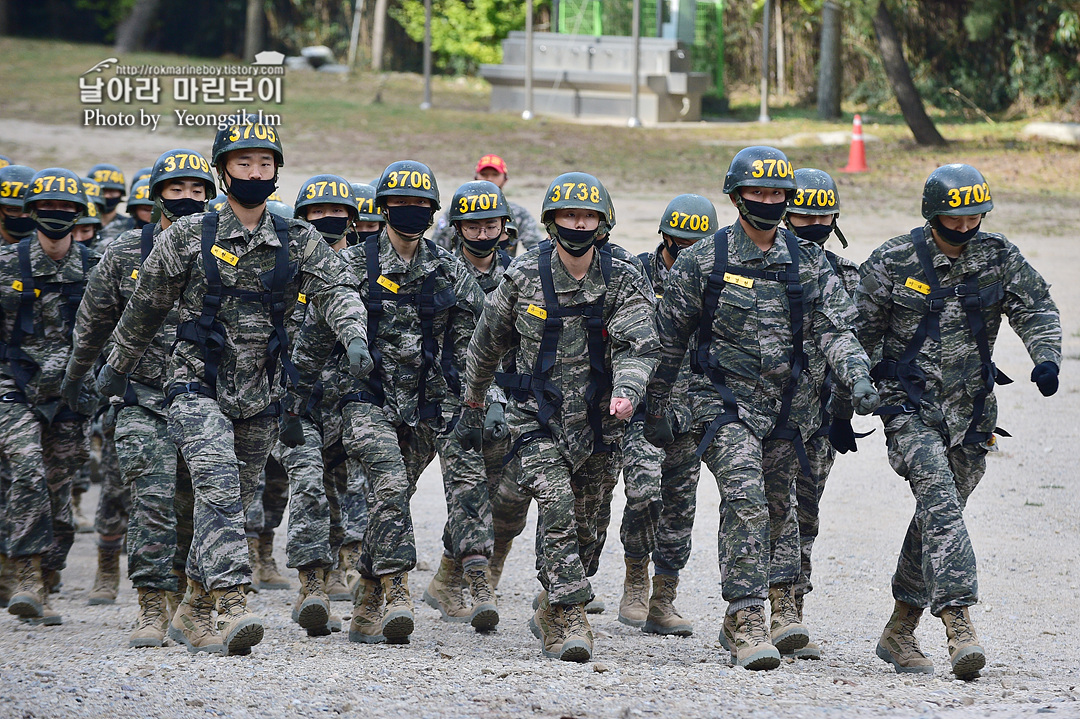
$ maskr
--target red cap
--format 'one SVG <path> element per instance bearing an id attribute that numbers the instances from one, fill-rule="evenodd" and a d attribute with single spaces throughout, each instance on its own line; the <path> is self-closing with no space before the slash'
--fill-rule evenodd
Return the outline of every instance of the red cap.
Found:
<path id="1" fill-rule="evenodd" d="M 505 175 L 509 174 L 506 163 L 500 156 L 493 154 L 487 154 L 480 158 L 475 169 L 475 173 L 480 173 L 483 169 L 492 168 Z"/>

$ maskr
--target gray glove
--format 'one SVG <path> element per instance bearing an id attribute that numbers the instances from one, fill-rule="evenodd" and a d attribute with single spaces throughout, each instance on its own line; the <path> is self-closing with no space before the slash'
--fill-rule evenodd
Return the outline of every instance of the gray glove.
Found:
<path id="1" fill-rule="evenodd" d="M 875 387 L 869 378 L 864 377 L 856 381 L 852 388 L 852 405 L 858 415 L 870 415 L 880 404 L 880 397 Z"/>
<path id="2" fill-rule="evenodd" d="M 305 444 L 304 430 L 299 416 L 294 414 L 286 414 L 283 420 L 279 434 L 279 440 L 287 447 L 294 448 Z"/>
<path id="3" fill-rule="evenodd" d="M 83 390 L 84 376 L 81 375 L 77 377 L 67 374 L 65 376 L 60 389 L 61 396 L 66 405 L 73 411 L 77 411 L 80 403 L 80 398 Z"/>
<path id="4" fill-rule="evenodd" d="M 117 371 L 110 364 L 105 364 L 100 371 L 97 377 L 97 387 L 99 392 L 106 397 L 121 397 L 125 394 L 128 382 L 128 375 Z"/>
<path id="5" fill-rule="evenodd" d="M 663 412 L 659 415 L 652 415 L 647 412 L 645 416 L 643 432 L 643 437 L 651 444 L 659 448 L 663 448 L 671 444 L 674 440 L 672 418 L 668 412 Z"/>
<path id="6" fill-rule="evenodd" d="M 485 418 L 483 428 L 483 434 L 484 440 L 493 441 L 497 441 L 506 437 L 509 432 L 505 419 L 505 412 L 504 405 L 498 402 L 494 402 L 489 405 Z"/>
<path id="7" fill-rule="evenodd" d="M 361 338 L 354 338 L 349 344 L 346 351 L 349 362 L 349 373 L 355 377 L 367 377 L 374 368 L 374 364 L 369 352 L 366 341 Z"/>
<path id="8" fill-rule="evenodd" d="M 454 432 L 464 450 L 481 450 L 483 442 L 484 411 L 482 407 L 476 408 L 465 406 L 455 427 Z"/>

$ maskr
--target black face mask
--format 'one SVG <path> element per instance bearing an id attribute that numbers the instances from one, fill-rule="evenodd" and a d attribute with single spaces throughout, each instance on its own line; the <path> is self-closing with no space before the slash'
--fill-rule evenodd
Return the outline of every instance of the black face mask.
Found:
<path id="1" fill-rule="evenodd" d="M 276 177 L 268 180 L 249 180 L 236 178 L 226 173 L 230 180 L 226 190 L 241 206 L 251 209 L 259 206 L 264 203 L 267 199 L 276 189 Z"/>
<path id="2" fill-rule="evenodd" d="M 682 248 L 673 240 L 669 242 L 665 238 L 663 241 L 663 246 L 667 253 L 674 261 L 677 257 Z"/>
<path id="3" fill-rule="evenodd" d="M 463 245 L 469 253 L 478 258 L 484 258 L 490 256 L 495 250 L 499 243 L 498 238 L 487 240 L 469 240 L 463 238 Z"/>
<path id="4" fill-rule="evenodd" d="M 104 197 L 104 213 L 107 214 L 113 212 L 117 207 L 121 200 L 121 197 L 117 196 L 118 197 Z"/>
<path id="5" fill-rule="evenodd" d="M 570 254 L 575 257 L 581 257 L 594 245 L 596 230 L 578 230 L 555 225 L 558 243 Z"/>
<path id="6" fill-rule="evenodd" d="M 746 199 L 739 196 L 738 199 L 741 204 L 739 207 L 740 213 L 752 227 L 760 231 L 767 231 L 776 227 L 780 222 L 786 212 L 786 202 L 770 203 L 764 203 Z"/>
<path id="7" fill-rule="evenodd" d="M 431 226 L 434 214 L 433 208 L 419 205 L 401 205 L 397 206 L 387 206 L 385 210 L 388 223 L 403 240 L 412 241 L 417 241 L 427 229 Z"/>
<path id="8" fill-rule="evenodd" d="M 20 239 L 33 233 L 35 226 L 34 220 L 30 216 L 11 217 L 5 216 L 3 219 L 3 224 L 6 231 L 13 237 Z"/>
<path id="9" fill-rule="evenodd" d="M 80 214 L 76 211 L 54 210 L 39 210 L 33 209 L 30 214 L 37 229 L 48 238 L 54 240 L 59 240 L 70 234 Z"/>
<path id="10" fill-rule="evenodd" d="M 948 244 L 959 247 L 967 244 L 977 233 L 981 226 L 981 222 L 973 228 L 965 232 L 950 229 L 945 227 L 940 221 L 939 217 L 936 215 L 931 223 L 939 236 Z"/>
<path id="11" fill-rule="evenodd" d="M 332 245 L 340 241 L 345 234 L 350 221 L 350 217 L 328 216 L 309 221 L 322 235 L 327 242 Z"/>
<path id="12" fill-rule="evenodd" d="M 134 229 L 142 229 L 148 222 L 141 220 L 138 216 L 133 216 L 134 224 Z"/>
<path id="13" fill-rule="evenodd" d="M 381 229 L 366 233 L 350 233 L 355 235 L 356 243 L 365 243 L 368 239 L 373 239 L 377 240 L 381 234 Z"/>
<path id="14" fill-rule="evenodd" d="M 813 224 L 805 226 L 792 226 L 791 228 L 796 235 L 801 239 L 813 242 L 820 245 L 824 244 L 833 231 L 834 225 Z"/>
<path id="15" fill-rule="evenodd" d="M 517 244 L 516 238 L 512 238 L 508 237 L 508 238 L 504 240 L 500 240 L 498 243 L 498 247 L 504 251 L 508 251 Z"/>
<path id="16" fill-rule="evenodd" d="M 202 212 L 205 210 L 205 202 L 191 198 L 167 199 L 159 197 L 158 200 L 162 213 L 168 219 L 173 222 L 182 217 Z"/>

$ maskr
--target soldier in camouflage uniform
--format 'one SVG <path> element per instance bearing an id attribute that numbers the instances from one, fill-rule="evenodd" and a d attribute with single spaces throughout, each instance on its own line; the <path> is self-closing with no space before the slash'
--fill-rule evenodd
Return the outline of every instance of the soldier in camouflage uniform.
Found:
<path id="1" fill-rule="evenodd" d="M 723 504 L 719 537 L 719 557 L 723 596 L 728 603 L 722 635 L 734 662 L 749 669 L 773 669 L 779 665 L 781 652 L 788 653 L 805 645 L 810 636 L 793 615 L 793 585 L 798 576 L 798 534 L 794 508 L 794 485 L 803 454 L 802 441 L 816 427 L 817 405 L 807 382 L 800 381 L 806 364 L 803 342 L 816 344 L 840 379 L 852 388 L 860 413 L 871 412 L 879 400 L 869 380 L 869 361 L 853 334 L 854 307 L 819 249 L 777 226 L 784 215 L 788 193 L 796 189 L 791 165 L 779 149 L 757 146 L 737 152 L 725 178 L 724 189 L 739 212 L 739 221 L 681 254 L 672 267 L 656 315 L 663 348 L 660 365 L 650 385 L 645 437 L 664 446 L 671 442 L 671 393 L 690 340 L 696 331 L 696 347 L 691 347 L 691 405 L 697 449 L 717 479 Z M 764 602 L 769 597 L 774 607 L 771 632 L 765 621 Z"/>
<path id="2" fill-rule="evenodd" d="M 449 253 L 423 237 L 433 220 L 439 196 L 434 176 L 425 164 L 405 159 L 385 168 L 376 191 L 376 203 L 388 223 L 379 236 L 344 250 L 341 255 L 360 278 L 360 291 L 369 313 L 368 339 L 376 369 L 365 380 L 353 380 L 341 394 L 344 445 L 349 455 L 361 463 L 368 482 L 369 523 L 364 538 L 359 581 L 349 636 L 349 641 L 407 643 L 415 625 L 407 574 L 417 563 L 409 501 L 421 473 L 439 452 L 451 531 L 444 535 L 444 551 L 462 561 L 471 592 L 481 611 L 471 614 L 472 625 L 480 630 L 493 628 L 499 619 L 488 580 L 488 559 L 491 553 L 491 521 L 481 453 L 464 451 L 451 431 L 460 401 L 454 387 L 484 296 L 466 267 Z M 332 343 L 306 327 L 299 343 L 314 355 L 327 353 Z"/>
<path id="3" fill-rule="evenodd" d="M 684 360 L 673 393 L 674 441 L 665 448 L 656 447 L 644 439 L 644 413 L 636 414 L 629 427 L 624 445 L 623 474 L 627 498 L 620 531 L 625 554 L 626 576 L 618 618 L 620 622 L 642 628 L 644 632 L 688 636 L 692 633 L 692 623 L 680 615 L 674 607 L 680 571 L 689 559 L 701 461 L 695 452 L 688 393 L 690 373 L 689 362 Z M 715 208 L 707 198 L 692 194 L 678 195 L 667 206 L 658 226 L 663 241 L 655 251 L 639 256 L 651 282 L 654 295 L 660 298 L 671 267 L 680 252 L 716 232 L 718 226 Z M 651 552 L 655 566 L 651 597 L 648 586 L 648 565 Z M 650 486 L 657 479 L 657 494 L 631 490 Z"/>
<path id="4" fill-rule="evenodd" d="M 1061 355 L 1061 319 L 1044 280 L 1006 237 L 981 231 L 981 220 L 993 207 L 990 189 L 980 171 L 968 165 L 952 164 L 937 168 L 924 183 L 921 212 L 927 223 L 885 243 L 864 262 L 855 295 L 859 337 L 869 352 L 880 352 L 882 359 L 873 372 L 884 401 L 878 412 L 883 418 L 890 464 L 909 483 L 916 502 L 915 514 L 906 533 L 891 586 L 896 605 L 875 652 L 899 672 L 933 672 L 932 664 L 919 648 L 913 633 L 926 606 L 945 625 L 952 672 L 960 678 L 976 675 L 986 661 L 967 608 L 978 601 L 975 557 L 962 513 L 967 500 L 984 473 L 986 451 L 995 449 L 997 408 L 993 387 L 1011 381 L 995 368 L 991 357 L 1003 314 L 1024 343 L 1035 366 L 1030 378 L 1045 397 L 1056 393 Z"/>
<path id="5" fill-rule="evenodd" d="M 244 587 L 253 581 L 243 523 L 264 463 L 277 437 L 286 380 L 296 381 L 285 325 L 301 292 L 325 318 L 346 347 L 356 371 L 361 371 L 366 357 L 365 312 L 356 295 L 355 278 L 311 227 L 299 220 L 284 220 L 266 212 L 265 202 L 275 185 L 283 157 L 276 129 L 259 124 L 228 126 L 217 133 L 212 159 L 229 199 L 220 212 L 183 216 L 158 237 L 141 268 L 139 282 L 114 332 L 112 350 L 97 382 L 105 395 L 124 396 L 128 376 L 178 300 L 180 321 L 165 380 L 169 433 L 188 465 L 195 495 L 194 538 L 187 565 L 188 590 L 170 626 L 170 636 L 188 645 L 191 651 L 221 649 L 228 653 L 245 653 L 263 637 L 262 620 L 247 611 Z M 211 609 L 217 609 L 217 627 L 210 620 Z"/>
<path id="6" fill-rule="evenodd" d="M 98 183 L 101 189 L 104 205 L 102 216 L 103 229 L 99 235 L 99 242 L 106 245 L 123 232 L 134 228 L 134 221 L 132 217 L 119 214 L 117 209 L 126 192 L 125 178 L 121 169 L 115 165 L 104 163 L 100 163 L 93 166 L 87 174 L 90 179 Z"/>
<path id="7" fill-rule="evenodd" d="M 497 287 L 512 258 L 498 246 L 511 213 L 498 186 L 485 180 L 477 180 L 463 184 L 454 194 L 447 216 L 455 233 L 454 252 L 486 295 Z M 439 610 L 444 620 L 460 622 L 469 621 L 477 606 L 466 604 L 463 594 L 464 584 L 464 569 L 459 558 L 452 554 L 449 543 L 441 558 L 439 569 L 424 593 L 424 602 Z M 506 399 L 502 390 L 494 386 L 490 389 L 484 425 L 483 471 L 486 478 L 487 504 L 504 480 L 504 459 L 510 448 L 504 413 Z M 490 563 L 492 588 L 496 583 L 506 557 L 504 552 L 501 556 L 493 555 Z M 490 506 L 481 508 L 480 514 L 489 518 L 492 512 Z M 448 522 L 443 534 L 449 538 L 451 528 Z M 505 481 L 515 483 L 508 476 Z"/>
<path id="8" fill-rule="evenodd" d="M 130 195 L 126 204 L 133 220 L 133 229 L 139 229 L 150 223 L 154 207 L 154 202 L 150 194 L 149 179 L 144 179 L 133 182 Z"/>
<path id="9" fill-rule="evenodd" d="M 133 371 L 126 394 L 112 409 L 116 451 L 122 480 L 119 485 L 129 498 L 131 509 L 127 530 L 128 573 L 138 593 L 139 611 L 128 645 L 132 647 L 162 647 L 170 617 L 168 604 L 179 604 L 180 578 L 173 567 L 182 566 L 191 543 L 189 531 L 178 537 L 178 526 L 189 527 L 193 501 L 187 469 L 168 435 L 167 416 L 163 406 L 167 355 L 175 340 L 178 315 L 173 307 Z M 204 158 L 193 150 L 173 149 L 157 159 L 149 183 L 149 195 L 160 216 L 157 223 L 121 234 L 107 247 L 90 280 L 77 317 L 73 350 L 62 391 L 73 402 L 83 377 L 92 370 L 135 289 L 143 262 L 162 233 L 180 218 L 204 211 L 206 200 L 215 193 L 214 179 Z M 105 505 L 106 481 L 99 509 Z"/>
<path id="10" fill-rule="evenodd" d="M 487 297 L 485 309 L 469 347 L 465 397 L 468 407 L 455 431 L 478 442 L 487 390 L 493 379 L 509 393 L 506 416 L 519 465 L 519 484 L 539 505 L 537 569 L 543 587 L 531 625 L 545 655 L 572 661 L 587 661 L 593 654 L 593 637 L 584 608 L 594 595 L 588 579 L 598 568 L 598 524 L 604 486 L 613 486 L 618 471 L 617 448 L 656 362 L 658 342 L 651 316 L 651 297 L 644 293 L 638 269 L 593 245 L 608 232 L 611 205 L 602 184 L 592 175 L 573 171 L 556 178 L 546 192 L 541 216 L 551 239 L 512 263 L 498 288 Z M 496 374 L 502 360 L 514 350 L 513 371 Z"/>
<path id="11" fill-rule="evenodd" d="M 544 233 L 526 208 L 516 203 L 507 202 L 514 230 L 513 234 L 505 238 L 503 244 L 499 246 L 512 257 L 517 255 L 519 245 L 527 251 L 544 239 Z M 474 180 L 492 182 L 502 191 L 508 179 L 508 168 L 502 157 L 492 154 L 486 154 L 478 160 L 474 172 Z M 456 236 L 452 221 L 448 213 L 438 220 L 432 238 L 441 247 L 451 250 L 455 249 L 455 243 L 460 241 Z"/>
<path id="12" fill-rule="evenodd" d="M 69 353 L 76 310 L 91 267 L 99 260 L 97 254 L 72 240 L 71 233 L 79 217 L 86 212 L 87 202 L 77 176 L 67 169 L 51 168 L 35 173 L 24 201 L 38 232 L 0 250 L 0 304 L 3 320 L 0 331 L 4 361 L 0 366 L 0 454 L 12 473 L 6 499 L 7 551 L 17 565 L 19 583 L 9 602 L 9 613 L 43 624 L 61 624 L 61 617 L 48 606 L 43 573 L 61 571 L 74 539 L 71 505 L 71 479 L 88 456 L 86 417 L 93 412 L 93 401 L 81 396 L 67 405 L 61 402 L 60 389 Z"/>

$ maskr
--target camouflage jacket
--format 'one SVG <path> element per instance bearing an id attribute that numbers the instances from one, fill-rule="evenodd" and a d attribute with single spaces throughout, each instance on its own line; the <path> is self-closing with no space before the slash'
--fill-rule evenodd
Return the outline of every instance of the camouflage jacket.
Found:
<path id="1" fill-rule="evenodd" d="M 24 373 L 13 370 L 13 365 L 22 364 L 29 379 L 25 388 L 26 401 L 32 405 L 41 405 L 57 400 L 72 347 L 72 335 L 77 307 L 56 291 L 58 286 L 85 282 L 101 256 L 88 248 L 85 274 L 80 246 L 74 242 L 61 260 L 55 261 L 45 254 L 36 236 L 32 235 L 29 241 L 29 256 L 35 289 L 41 290 L 52 284 L 52 289 L 41 292 L 33 304 L 33 331 L 21 337 L 19 349 L 27 356 L 32 364 L 20 363 L 9 355 L 0 364 L 0 395 L 21 390 L 15 377 Z M 0 338 L 8 355 L 22 300 L 23 283 L 18 252 L 19 244 L 0 246 Z"/>
<path id="2" fill-rule="evenodd" d="M 804 345 L 808 359 L 813 390 L 818 398 L 823 413 L 820 417 L 821 421 L 819 427 L 827 431 L 827 424 L 831 419 L 831 415 L 824 413 L 833 394 L 833 388 L 836 384 L 835 377 L 829 376 L 829 387 L 823 387 L 828 369 L 825 357 L 816 345 L 807 341 Z M 859 280 L 859 265 L 829 250 L 824 250 L 824 254 L 830 266 L 836 273 L 844 290 L 849 297 L 853 297 L 855 288 Z M 841 389 L 837 400 L 845 404 L 844 411 L 845 416 L 849 416 L 850 392 L 846 389 Z"/>
<path id="3" fill-rule="evenodd" d="M 451 362 L 456 374 L 465 366 L 465 351 L 483 305 L 483 292 L 462 262 L 445 250 L 421 240 L 412 261 L 406 263 L 393 247 L 384 228 L 378 239 L 381 282 L 378 291 L 399 294 L 419 293 L 426 277 L 434 275 L 435 310 L 432 325 L 435 353 L 425 376 L 425 400 L 440 403 L 441 415 L 427 422 L 436 430 L 444 430 L 460 405 L 460 398 L 450 389 L 441 364 L 445 341 L 452 342 Z M 419 380 L 424 361 L 423 335 L 417 305 L 413 302 L 384 302 L 376 336 L 368 338 L 381 355 L 381 369 L 377 369 L 373 377 L 358 379 L 339 372 L 345 384 L 338 389 L 339 395 L 360 392 L 376 395 L 379 384 L 384 395 L 383 408 L 393 423 L 415 426 L 419 423 Z M 322 366 L 333 342 L 317 323 L 305 324 L 296 352 L 299 370 L 310 378 L 314 369 Z M 342 250 L 340 255 L 360 280 L 360 293 L 366 305 L 371 302 L 371 283 L 368 276 L 366 242 Z"/>
<path id="4" fill-rule="evenodd" d="M 487 271 L 480 271 L 464 254 L 464 250 L 460 242 L 454 252 L 455 256 L 467 267 L 485 295 L 490 294 L 500 283 L 505 272 L 500 256 L 496 253 L 492 263 Z M 504 391 L 493 383 L 488 392 L 488 403 L 498 403 L 505 404 L 507 400 Z"/>
<path id="5" fill-rule="evenodd" d="M 945 288 L 963 283 L 966 276 L 976 280 L 984 303 L 982 312 L 991 352 L 1004 315 L 1024 343 L 1034 363 L 1050 361 L 1060 365 L 1062 332 L 1058 310 L 1049 293 L 1048 284 L 1013 245 L 1000 234 L 980 232 L 969 242 L 958 259 L 953 262 L 937 248 L 928 225 L 923 230 L 939 284 Z M 929 306 L 923 290 L 926 280 L 915 252 L 911 233 L 888 240 L 870 255 L 861 268 L 862 277 L 855 292 L 859 338 L 870 353 L 880 350 L 883 358 L 898 359 L 906 348 Z M 926 388 L 918 411 L 928 425 L 945 427 L 951 447 L 962 443 L 972 418 L 974 397 L 984 387 L 978 348 L 959 301 L 947 298 L 939 318 L 940 340 L 928 337 L 920 349 L 916 363 L 925 375 Z M 884 405 L 900 405 L 908 398 L 896 380 L 882 380 L 877 382 Z M 996 423 L 997 403 L 991 392 L 977 431 L 992 432 Z"/>
<path id="6" fill-rule="evenodd" d="M 134 217 L 118 214 L 106 225 L 101 230 L 98 234 L 93 249 L 103 254 L 105 248 L 114 240 L 122 234 L 135 228 L 135 221 Z"/>
<path id="7" fill-rule="evenodd" d="M 781 406 L 783 391 L 790 379 L 792 338 L 788 300 L 783 283 L 756 279 L 747 287 L 731 281 L 725 281 L 712 322 L 713 337 L 709 352 L 723 372 L 725 383 L 735 396 L 740 420 L 762 439 L 774 429 Z M 799 245 L 799 269 L 803 288 L 804 344 L 815 344 L 842 382 L 850 384 L 869 373 L 869 360 L 854 335 L 855 308 L 819 247 L 802 241 Z M 670 274 L 657 310 L 657 323 L 663 348 L 660 364 L 649 388 L 650 412 L 667 407 L 690 340 L 696 341 L 706 287 L 714 263 L 715 237 L 709 237 L 680 252 Z M 728 263 L 736 275 L 740 266 L 771 271 L 783 270 L 791 259 L 783 236 L 790 232 L 780 228 L 776 243 L 764 254 L 747 236 L 738 221 L 728 229 L 729 245 Z M 807 369 L 803 371 L 796 389 L 790 417 L 807 439 L 818 424 L 819 402 Z M 693 374 L 690 385 L 690 400 L 694 424 L 707 424 L 722 412 L 720 397 L 709 376 Z"/>
<path id="8" fill-rule="evenodd" d="M 200 318 L 207 287 L 201 248 L 203 213 L 180 219 L 157 237 L 153 251 L 144 263 L 136 287 L 113 334 L 114 346 L 107 361 L 120 372 L 131 372 L 178 299 L 180 324 Z M 273 330 L 269 311 L 263 304 L 225 295 L 216 317 L 226 330 L 216 387 L 217 399 L 227 417 L 239 419 L 255 416 L 286 394 L 280 382 L 281 367 L 267 367 L 267 344 Z M 312 227 L 299 220 L 288 220 L 290 278 L 286 284 L 286 296 L 304 295 L 307 302 L 325 315 L 339 340 L 346 345 L 354 338 L 366 338 L 366 313 L 357 293 L 355 277 Z M 244 229 L 229 205 L 220 212 L 215 244 L 227 259 L 215 259 L 223 287 L 258 293 L 268 289 L 262 278 L 274 269 L 277 251 L 281 245 L 269 213 L 265 211 L 254 231 Z M 204 382 L 204 349 L 192 342 L 179 341 L 169 359 L 165 388 L 178 383 Z M 286 322 L 295 304 L 287 303 Z M 269 383 L 269 371 L 275 372 L 275 382 Z"/>
<path id="9" fill-rule="evenodd" d="M 604 418 L 603 441 L 610 444 L 621 441 L 627 423 L 611 416 L 607 411 L 611 396 L 627 398 L 636 406 L 642 399 L 646 383 L 656 364 L 659 346 L 652 314 L 652 298 L 643 292 L 638 269 L 619 259 L 613 257 L 610 282 L 605 286 L 598 252 L 594 252 L 592 262 L 583 280 L 574 279 L 563 266 L 557 250 L 552 251 L 551 265 L 553 284 L 561 308 L 590 304 L 604 297 L 605 365 L 612 374 L 613 392 L 597 398 Z M 507 270 L 501 285 L 487 297 L 482 315 L 469 346 L 469 356 L 466 368 L 466 400 L 481 402 L 503 356 L 516 349 L 515 363 L 519 373 L 533 373 L 546 321 L 539 317 L 545 305 L 539 268 L 540 246 L 517 258 Z M 588 407 L 584 394 L 590 369 L 587 336 L 582 316 L 566 316 L 558 341 L 558 352 L 548 378 L 563 393 L 562 405 L 549 423 L 553 439 L 571 466 L 579 466 L 593 452 L 594 438 L 588 419 Z M 510 398 L 506 415 L 513 437 L 540 429 L 537 401 L 531 396 L 522 401 Z"/>
<path id="10" fill-rule="evenodd" d="M 511 255 L 517 255 L 519 246 L 526 251 L 534 247 L 545 238 L 545 233 L 528 211 L 522 206 L 508 201 L 507 204 L 514 222 L 518 229 L 518 241 L 517 246 L 511 247 Z M 455 231 L 445 214 L 438 219 L 431 238 L 440 246 L 451 251 L 456 244 Z"/>
<path id="11" fill-rule="evenodd" d="M 689 356 L 687 352 L 671 389 L 671 405 L 675 422 L 674 430 L 678 433 L 685 433 L 693 427 L 693 417 L 689 395 L 689 390 L 691 375 Z M 666 266 L 661 255 L 662 243 L 657 249 L 647 254 L 647 275 L 652 285 L 653 293 L 657 300 L 663 297 L 665 284 L 669 274 L 669 270 Z"/>
<path id="12" fill-rule="evenodd" d="M 79 308 L 74 334 L 74 347 L 68 370 L 84 375 L 91 371 L 110 337 L 136 287 L 142 262 L 141 249 L 141 230 L 129 230 L 118 237 L 106 248 L 99 263 L 90 277 L 82 303 Z M 167 358 L 175 339 L 178 316 L 175 306 L 169 313 L 132 372 L 130 379 L 139 405 L 160 413 L 164 397 L 164 386 Z M 155 243 L 162 232 L 160 224 L 154 224 Z"/>

